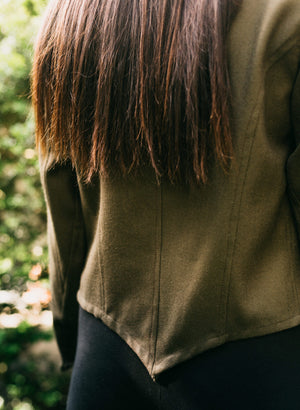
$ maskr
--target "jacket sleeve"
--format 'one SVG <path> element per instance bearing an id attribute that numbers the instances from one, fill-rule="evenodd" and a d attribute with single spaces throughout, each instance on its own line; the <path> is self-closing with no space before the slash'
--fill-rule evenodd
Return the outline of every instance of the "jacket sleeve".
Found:
<path id="1" fill-rule="evenodd" d="M 299 71 L 295 82 L 292 95 L 291 104 L 291 112 L 293 135 L 295 144 L 295 148 L 288 160 L 287 165 L 287 171 L 288 185 L 291 203 L 296 221 L 296 225 L 299 239 L 300 239 L 300 73 Z"/>
<path id="2" fill-rule="evenodd" d="M 76 294 L 79 287 L 81 273 L 85 264 L 86 252 L 86 245 L 84 224 L 76 173 L 69 163 L 57 164 L 50 155 L 45 158 L 40 158 L 40 165 L 41 179 L 47 207 L 47 218 L 50 286 L 52 296 L 51 305 L 55 335 L 62 359 L 61 370 L 66 370 L 72 366 L 74 360 L 77 340 L 78 314 L 79 305 L 76 299 Z"/>

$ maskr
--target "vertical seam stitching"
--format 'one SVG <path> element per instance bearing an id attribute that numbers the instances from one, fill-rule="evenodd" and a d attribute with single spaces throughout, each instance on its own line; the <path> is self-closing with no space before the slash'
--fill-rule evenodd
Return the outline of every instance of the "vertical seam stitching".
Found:
<path id="1" fill-rule="evenodd" d="M 260 111 L 257 109 L 261 100 L 262 94 L 262 88 L 260 88 L 260 92 L 258 94 L 257 104 L 256 104 L 250 117 L 248 122 L 247 129 L 253 120 L 256 112 L 257 116 L 253 130 L 251 143 L 249 147 L 249 152 L 247 160 L 245 167 L 243 181 L 239 195 L 238 206 L 236 214 L 237 215 L 236 220 L 231 252 L 229 264 L 227 261 L 225 267 L 225 274 L 227 270 L 227 278 L 226 285 L 227 291 L 225 295 L 224 323 L 224 328 L 223 330 L 224 334 L 227 334 L 228 324 L 228 309 L 230 297 L 230 286 L 232 273 L 233 261 L 236 251 L 236 244 L 238 235 L 240 219 L 242 201 L 247 179 L 250 164 L 250 160 L 252 156 L 253 147 L 257 128 L 260 116 Z M 234 217 L 233 219 L 235 201 L 234 200 L 232 207 L 229 226 L 233 225 Z M 238 195 L 238 188 L 239 184 L 237 182 L 236 192 L 234 198 L 236 199 Z M 243 149 L 244 149 L 247 139 L 246 137 L 243 145 Z"/>
<path id="2" fill-rule="evenodd" d="M 98 264 L 100 276 L 100 282 L 99 297 L 103 300 L 101 301 L 100 299 L 101 306 L 101 308 L 106 314 L 107 310 L 106 303 L 104 279 L 104 273 L 103 260 L 102 253 L 100 248 L 101 246 L 101 242 L 99 238 L 100 235 L 101 237 L 101 226 L 100 222 L 101 214 L 101 181 L 100 179 L 100 183 L 99 204 L 99 208 L 97 222 L 97 252 Z M 98 231 L 99 228 L 99 233 Z"/>
<path id="3" fill-rule="evenodd" d="M 153 371 L 155 364 L 157 348 L 158 332 L 159 313 L 160 307 L 160 290 L 161 268 L 162 241 L 162 182 L 160 182 L 158 200 L 158 207 L 159 211 L 157 215 L 156 222 L 157 229 L 156 236 L 156 248 L 154 285 L 153 288 L 152 311 L 152 316 L 150 332 L 150 358 L 152 358 L 152 364 L 150 365 L 151 369 L 150 373 L 153 375 Z"/>

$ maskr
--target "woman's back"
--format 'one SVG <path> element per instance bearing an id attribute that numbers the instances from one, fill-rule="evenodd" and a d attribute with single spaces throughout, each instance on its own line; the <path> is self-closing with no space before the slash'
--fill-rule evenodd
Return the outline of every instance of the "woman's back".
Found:
<path id="1" fill-rule="evenodd" d="M 73 362 L 75 353 L 78 304 L 99 319 L 122 338 L 138 356 L 153 378 L 168 369 L 207 350 L 229 341 L 265 335 L 300 325 L 300 259 L 299 246 L 300 224 L 300 120 L 299 116 L 300 98 L 299 64 L 300 60 L 300 4 L 298 0 L 243 0 L 227 36 L 226 49 L 231 98 L 228 87 L 224 104 L 228 107 L 229 133 L 225 120 L 217 133 L 221 139 L 210 146 L 211 130 L 200 135 L 200 146 L 209 153 L 207 163 L 188 154 L 167 156 L 164 150 L 176 143 L 180 127 L 171 127 L 173 140 L 164 146 L 165 133 L 159 139 L 154 128 L 152 141 L 147 132 L 134 135 L 134 126 L 128 140 L 138 141 L 140 136 L 148 151 L 148 160 L 122 162 L 121 157 L 127 149 L 116 159 L 113 155 L 110 166 L 117 160 L 127 171 L 122 175 L 118 172 L 89 172 L 81 167 L 81 158 L 58 162 L 53 153 L 41 156 L 41 173 L 48 209 L 50 272 L 53 299 L 52 307 L 57 338 L 66 367 Z M 188 158 L 195 165 L 187 172 L 176 163 L 176 158 L 187 166 Z M 109 128 L 113 146 L 118 139 L 115 129 Z M 112 118 L 123 107 L 110 105 Z M 94 152 L 95 169 L 100 166 L 95 155 L 101 151 L 100 144 Z M 227 143 L 220 148 L 219 144 L 224 133 L 228 136 Z M 201 111 L 206 127 L 210 127 L 210 119 Z M 87 132 L 83 139 L 89 148 L 90 140 Z M 180 118 L 188 131 L 185 115 Z M 129 172 L 131 164 L 138 172 Z M 172 110 L 172 118 L 176 123 L 176 116 Z M 165 160 L 168 166 L 159 166 Z M 65 107 L 68 115 L 71 107 Z"/>
<path id="2" fill-rule="evenodd" d="M 207 184 L 200 186 L 170 183 L 167 178 L 162 177 L 158 185 L 153 169 L 145 165 L 139 175 L 124 177 L 95 177 L 88 185 L 78 179 L 69 164 L 49 167 L 49 163 L 42 166 L 42 176 L 54 229 L 48 228 L 53 247 L 51 272 L 63 269 L 70 272 L 65 280 L 53 275 L 53 287 L 61 298 L 56 281 L 66 281 L 64 292 L 68 293 L 75 274 L 77 283 L 82 276 L 77 300 L 83 308 L 92 313 L 119 334 L 139 356 L 151 374 L 155 375 L 207 349 L 231 340 L 266 334 L 300 324 L 299 286 L 299 252 L 297 234 L 299 227 L 299 154 L 296 150 L 291 156 L 299 138 L 299 119 L 293 109 L 299 109 L 299 81 L 297 77 L 299 66 L 299 4 L 298 0 L 253 2 L 245 0 L 234 22 L 228 38 L 229 72 L 232 90 L 232 104 L 231 117 L 234 158 L 230 171 L 226 174 L 218 164 L 212 168 Z M 54 189 L 63 200 L 54 204 Z M 60 311 L 61 301 L 53 309 Z"/>

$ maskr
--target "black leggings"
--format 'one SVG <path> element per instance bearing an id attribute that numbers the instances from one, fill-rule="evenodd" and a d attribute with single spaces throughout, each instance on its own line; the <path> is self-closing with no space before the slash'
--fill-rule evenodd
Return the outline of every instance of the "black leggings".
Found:
<path id="1" fill-rule="evenodd" d="M 152 380 L 136 355 L 120 337 L 92 315 L 80 308 L 79 315 L 79 329 L 77 351 L 71 379 L 67 405 L 67 410 L 113 410 L 117 409 L 164 410 L 300 410 L 300 326 L 266 336 L 231 342 L 205 352 L 165 372 L 157 383 Z"/>

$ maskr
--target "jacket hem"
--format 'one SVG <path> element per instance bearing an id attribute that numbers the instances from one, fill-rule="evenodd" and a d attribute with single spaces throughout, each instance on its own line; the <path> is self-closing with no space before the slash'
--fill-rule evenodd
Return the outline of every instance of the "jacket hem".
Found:
<path id="1" fill-rule="evenodd" d="M 138 357 L 145 367 L 152 378 L 154 377 L 151 371 L 154 359 L 150 352 L 146 349 L 142 347 L 141 343 L 136 339 L 130 335 L 130 331 L 121 324 L 115 321 L 112 317 L 108 315 L 100 308 L 86 301 L 86 300 L 79 290 L 77 294 L 77 300 L 79 304 L 83 309 L 92 314 L 97 318 L 101 320 L 107 326 L 121 337 Z"/>
<path id="2" fill-rule="evenodd" d="M 210 349 L 218 347 L 226 343 L 235 341 L 245 339 L 263 336 L 273 333 L 283 331 L 296 326 L 300 324 L 300 314 L 287 319 L 264 326 L 243 330 L 238 332 L 222 334 L 209 339 L 187 352 L 180 350 L 173 354 L 169 355 L 162 360 L 158 360 L 154 365 L 149 366 L 151 354 L 147 350 L 143 348 L 138 340 L 131 336 L 129 331 L 122 325 L 113 319 L 102 310 L 96 306 L 86 301 L 78 290 L 77 299 L 81 307 L 98 318 L 103 321 L 103 323 L 120 336 L 128 345 L 138 357 L 147 370 L 151 378 L 156 381 L 158 376 L 165 371 Z"/>
<path id="3" fill-rule="evenodd" d="M 210 349 L 216 348 L 226 343 L 234 342 L 240 340 L 258 337 L 286 330 L 294 327 L 300 325 L 300 314 L 286 320 L 274 323 L 270 325 L 261 327 L 244 330 L 244 331 L 217 336 L 210 339 L 194 349 L 190 349 L 189 352 L 185 353 L 181 351 L 169 356 L 155 364 L 153 371 L 154 377 L 156 377 L 163 372 L 175 366 L 180 363 L 190 359 Z"/>

